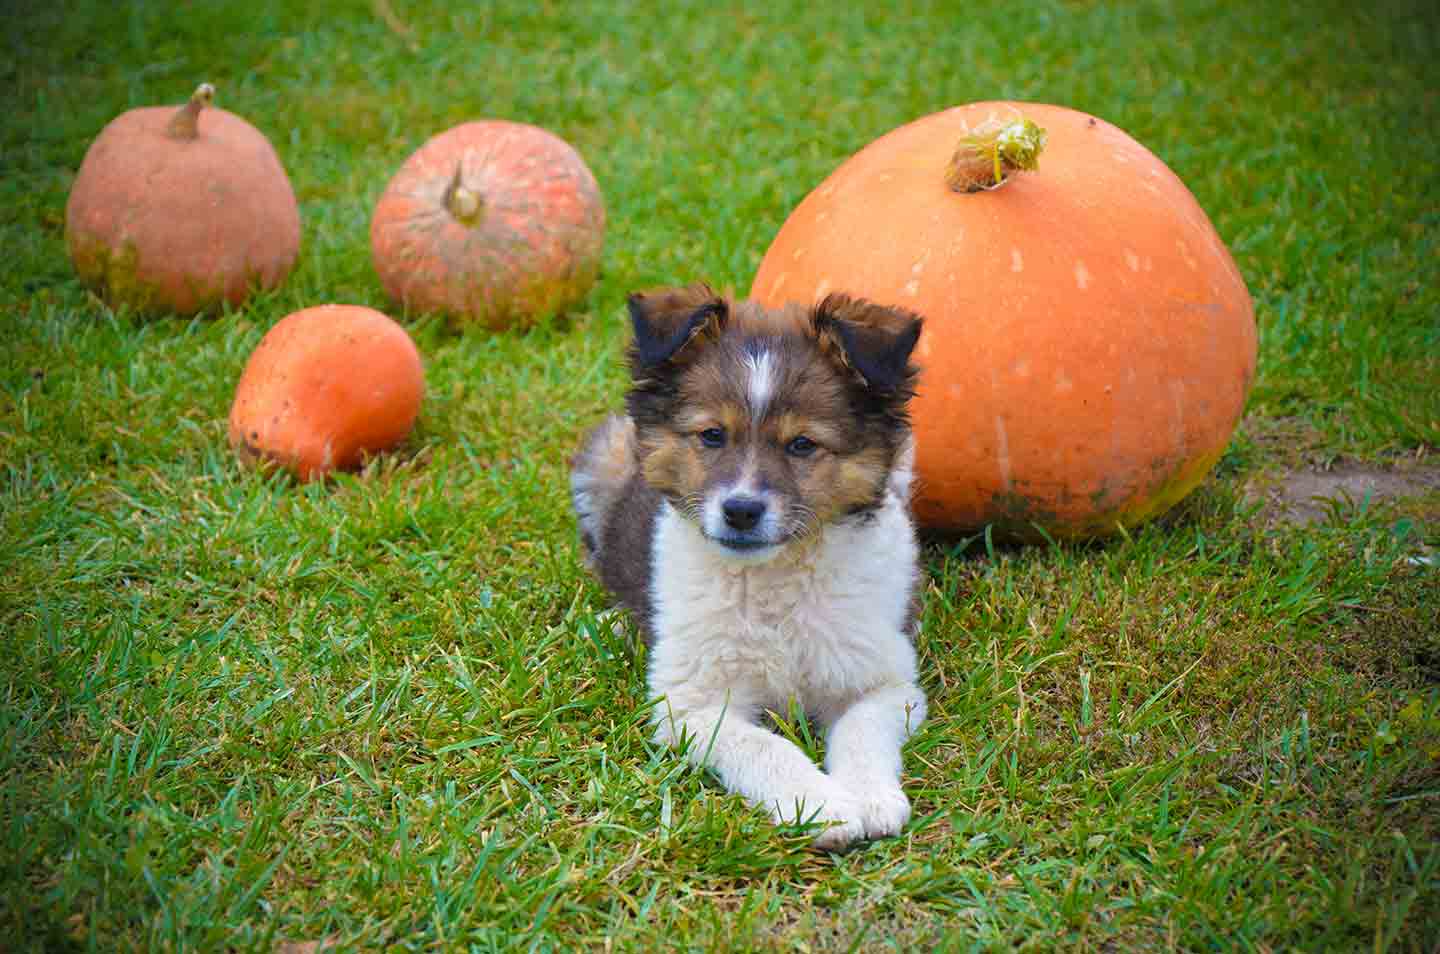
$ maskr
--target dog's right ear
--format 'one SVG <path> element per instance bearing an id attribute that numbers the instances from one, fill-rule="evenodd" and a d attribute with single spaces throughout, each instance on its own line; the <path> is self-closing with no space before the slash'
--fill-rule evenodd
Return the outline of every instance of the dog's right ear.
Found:
<path id="1" fill-rule="evenodd" d="M 703 282 L 683 287 L 658 289 L 630 295 L 627 302 L 634 331 L 632 361 L 636 374 L 654 369 L 658 366 L 681 358 L 697 339 L 714 336 L 722 329 L 728 317 L 728 302 Z"/>

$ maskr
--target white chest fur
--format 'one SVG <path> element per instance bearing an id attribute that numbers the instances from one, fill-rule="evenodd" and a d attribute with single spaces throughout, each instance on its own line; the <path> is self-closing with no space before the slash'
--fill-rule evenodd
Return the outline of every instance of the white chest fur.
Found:
<path id="1" fill-rule="evenodd" d="M 877 687 L 910 683 L 916 679 L 915 655 L 904 630 L 918 573 L 918 551 L 912 524 L 898 495 L 892 492 L 883 506 L 870 517 L 828 525 L 817 538 L 790 545 L 767 563 L 749 563 L 732 558 L 666 505 L 656 523 L 652 585 L 655 639 L 650 666 L 650 692 L 665 696 L 672 710 L 684 711 L 715 704 L 718 698 L 750 710 L 772 708 L 783 713 L 791 700 L 823 719 Z"/>

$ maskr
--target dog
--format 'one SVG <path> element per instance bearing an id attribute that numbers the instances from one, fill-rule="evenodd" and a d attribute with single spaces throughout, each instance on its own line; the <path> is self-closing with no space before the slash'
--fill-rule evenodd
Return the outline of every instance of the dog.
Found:
<path id="1" fill-rule="evenodd" d="M 833 294 L 815 305 L 770 309 L 696 285 L 632 294 L 627 301 L 634 333 L 628 356 L 631 378 L 625 413 L 612 415 L 588 433 L 572 462 L 571 488 L 585 562 L 636 619 L 649 647 L 648 681 L 655 738 L 712 770 L 726 787 L 781 822 L 815 823 L 817 847 L 836 850 L 859 840 L 896 835 L 910 818 L 910 804 L 901 787 L 901 747 L 926 715 L 911 636 L 918 626 L 919 549 L 909 507 L 914 451 L 907 410 L 919 373 L 910 358 L 923 324 L 916 314 Z M 823 772 L 801 749 L 766 726 L 765 718 L 797 706 L 826 733 Z"/>

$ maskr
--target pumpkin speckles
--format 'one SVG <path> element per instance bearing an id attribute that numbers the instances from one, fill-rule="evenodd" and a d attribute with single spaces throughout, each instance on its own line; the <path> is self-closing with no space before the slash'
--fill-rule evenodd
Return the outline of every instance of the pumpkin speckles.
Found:
<path id="1" fill-rule="evenodd" d="M 795 209 L 766 253 L 752 284 L 752 296 L 770 306 L 835 290 L 914 310 L 928 319 L 916 352 L 925 370 L 911 412 L 917 443 L 917 518 L 931 529 L 967 530 L 990 524 L 1017 535 L 1078 537 L 1107 534 L 1160 513 L 1196 485 L 1220 456 L 1240 415 L 1256 364 L 1256 334 L 1250 295 L 1224 244 L 1189 191 L 1160 160 L 1116 127 L 1073 110 L 1044 105 L 995 102 L 961 106 L 914 121 L 883 136 L 846 161 Z M 1038 166 L 969 194 L 947 190 L 945 176 L 964 137 L 1021 114 L 1047 132 Z"/>
<path id="2" fill-rule="evenodd" d="M 390 297 L 412 312 L 438 311 L 496 328 L 527 324 L 578 304 L 598 275 L 606 217 L 598 185 L 579 155 L 561 139 L 537 127 L 497 120 L 461 124 L 431 139 L 405 162 L 377 204 L 370 229 L 375 267 Z"/>

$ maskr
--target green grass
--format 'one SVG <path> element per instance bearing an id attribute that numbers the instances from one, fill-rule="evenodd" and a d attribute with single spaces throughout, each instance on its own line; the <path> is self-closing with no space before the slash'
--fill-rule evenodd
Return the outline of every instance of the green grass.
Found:
<path id="1" fill-rule="evenodd" d="M 1440 931 L 1440 573 L 1408 558 L 1440 543 L 1436 498 L 1340 507 L 1320 526 L 1277 528 L 1243 501 L 1246 480 L 1297 460 L 1287 434 L 1304 434 L 1307 458 L 1389 464 L 1435 453 L 1440 436 L 1440 24 L 1430 3 L 1096 3 L 835 5 L 393 3 L 416 39 L 413 49 L 362 2 L 6 4 L 0 127 L 0 322 L 0 949 L 311 950 L 324 939 L 355 949 L 579 950 L 1435 950 Z M 743 291 L 786 212 L 845 156 L 900 122 L 956 103 L 1000 96 L 1065 103 L 1114 120 L 1168 161 L 1214 218 L 1257 299 L 1261 365 L 1245 427 L 1216 473 L 1175 514 L 1111 544 L 1010 549 L 932 544 L 921 662 L 934 712 L 906 754 L 916 818 L 903 835 L 841 856 L 820 855 L 648 741 L 641 658 L 578 563 L 565 492 L 565 462 L 581 429 L 622 394 L 623 295 L 640 286 L 702 277 Z M 451 334 L 433 320 L 410 323 L 427 363 L 428 397 L 416 437 L 363 475 L 312 487 L 240 470 L 225 447 L 224 416 L 246 354 L 283 313 L 327 300 L 385 305 L 368 261 L 368 211 L 397 163 L 432 132 L 481 115 L 532 121 L 562 134 L 584 154 L 604 189 L 611 221 L 602 279 L 578 315 L 528 334 Z M 66 189 L 91 137 L 125 107 L 182 100 L 201 78 L 275 142 L 301 199 L 302 261 L 284 288 L 218 319 L 141 321 L 108 312 L 74 281 L 62 240 Z"/>

